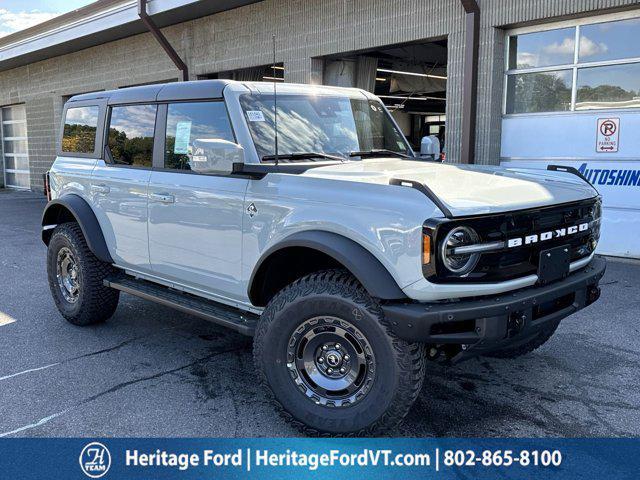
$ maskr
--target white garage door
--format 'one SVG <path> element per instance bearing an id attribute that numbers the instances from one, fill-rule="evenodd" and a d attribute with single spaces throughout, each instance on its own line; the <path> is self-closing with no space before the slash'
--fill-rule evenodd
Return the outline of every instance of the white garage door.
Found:
<path id="1" fill-rule="evenodd" d="M 4 181 L 6 187 L 13 188 L 28 189 L 30 185 L 28 150 L 26 116 L 24 104 L 4 107 L 0 111 L 0 117 L 2 124 L 1 134 L 2 140 L 2 149 L 4 168 Z"/>

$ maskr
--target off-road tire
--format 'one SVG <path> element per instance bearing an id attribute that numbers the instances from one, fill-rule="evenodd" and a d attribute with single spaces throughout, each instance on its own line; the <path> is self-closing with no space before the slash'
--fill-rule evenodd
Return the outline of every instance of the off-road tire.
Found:
<path id="1" fill-rule="evenodd" d="M 552 322 L 552 323 L 540 331 L 538 335 L 529 341 L 516 347 L 502 349 L 485 356 L 504 359 L 514 359 L 532 352 L 547 342 L 553 335 L 557 329 L 561 321 Z"/>
<path id="2" fill-rule="evenodd" d="M 420 392 L 425 374 L 426 359 L 424 346 L 400 339 L 392 333 L 379 305 L 353 276 L 342 270 L 328 270 L 305 276 L 286 287 L 270 301 L 260 319 L 254 339 L 254 360 L 261 382 L 283 417 L 305 433 L 312 435 L 373 435 L 387 430 L 397 425 L 405 416 Z M 349 322 L 365 336 L 375 357 L 374 377 L 366 394 L 359 400 L 350 405 L 337 407 L 317 404 L 305 395 L 295 383 L 287 366 L 287 344 L 293 333 L 308 320 L 322 315 L 333 316 Z"/>
<path id="3" fill-rule="evenodd" d="M 106 277 L 114 273 L 115 269 L 109 264 L 101 261 L 92 253 L 87 244 L 81 229 L 77 223 L 63 223 L 54 228 L 48 247 L 47 268 L 49 285 L 55 304 L 64 318 L 74 325 L 85 326 L 103 322 L 112 316 L 117 307 L 119 299 L 119 291 L 108 287 L 104 286 L 103 281 Z M 75 303 L 71 303 L 64 297 L 57 278 L 57 270 L 58 254 L 63 247 L 71 251 L 78 267 L 78 274 L 79 282 L 78 297 Z"/>

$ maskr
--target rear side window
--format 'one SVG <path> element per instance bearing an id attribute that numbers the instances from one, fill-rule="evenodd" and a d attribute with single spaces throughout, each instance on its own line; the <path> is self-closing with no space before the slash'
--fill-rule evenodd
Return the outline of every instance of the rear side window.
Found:
<path id="1" fill-rule="evenodd" d="M 112 106 L 109 125 L 108 146 L 113 162 L 117 164 L 151 168 L 152 162 L 156 109 L 156 105 L 133 105 L 129 106 Z"/>
<path id="2" fill-rule="evenodd" d="M 223 101 L 211 102 L 177 103 L 168 105 L 167 118 L 164 163 L 165 168 L 181 170 L 190 170 L 190 160 L 193 153 L 193 140 L 214 139 L 221 139 L 233 142 L 234 137 L 224 102 Z"/>
<path id="3" fill-rule="evenodd" d="M 98 122 L 99 110 L 99 106 L 68 107 L 65 118 L 61 148 L 62 152 L 77 153 L 93 153 L 95 148 L 96 134 Z"/>

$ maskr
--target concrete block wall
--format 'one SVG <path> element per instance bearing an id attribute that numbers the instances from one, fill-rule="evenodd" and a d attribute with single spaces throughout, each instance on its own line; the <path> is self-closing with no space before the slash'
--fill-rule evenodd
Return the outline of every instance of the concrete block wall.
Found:
<path id="1" fill-rule="evenodd" d="M 447 152 L 449 160 L 460 163 L 460 140 L 464 30 L 464 12 L 459 0 L 268 0 L 165 28 L 163 32 L 189 66 L 191 79 L 210 73 L 267 64 L 272 61 L 272 34 L 277 36 L 276 61 L 284 63 L 287 82 L 320 83 L 322 79 L 323 56 L 356 51 L 394 44 L 448 38 L 447 84 Z M 68 95 L 177 78 L 178 71 L 150 34 L 145 33 L 6 71 L 0 72 L 0 106 L 18 103 L 26 103 L 32 189 L 41 189 L 42 175 L 53 161 L 63 101 Z M 480 0 L 481 22 L 476 146 L 478 163 L 497 164 L 499 159 L 504 52 L 504 28 L 549 20 L 553 21 L 578 15 L 595 14 L 617 8 L 638 8 L 640 2 L 628 0 L 538 0 L 532 1 Z"/>

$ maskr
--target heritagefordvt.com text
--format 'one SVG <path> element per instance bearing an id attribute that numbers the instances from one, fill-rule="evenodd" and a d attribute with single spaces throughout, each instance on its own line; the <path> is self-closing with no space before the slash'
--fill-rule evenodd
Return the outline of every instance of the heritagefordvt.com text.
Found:
<path id="1" fill-rule="evenodd" d="M 301 467 L 313 471 L 323 467 L 380 466 L 395 466 L 430 467 L 432 455 L 427 453 L 396 453 L 391 450 L 379 450 L 365 449 L 358 453 L 344 453 L 339 450 L 331 450 L 321 453 L 305 453 L 287 449 L 282 452 L 275 453 L 269 450 L 253 449 L 239 449 L 234 452 L 221 453 L 213 450 L 204 450 L 200 453 L 175 453 L 159 450 L 149 453 L 136 450 L 126 450 L 125 457 L 125 466 L 130 467 L 162 467 L 175 468 L 183 471 L 195 467 L 237 467 L 250 471 L 252 467 Z"/>

